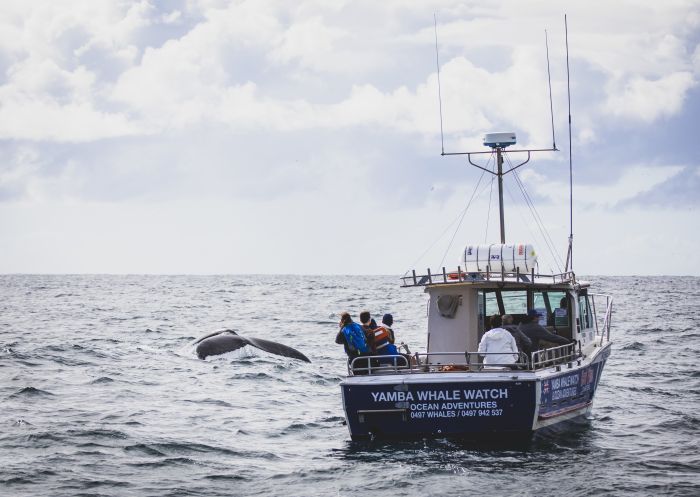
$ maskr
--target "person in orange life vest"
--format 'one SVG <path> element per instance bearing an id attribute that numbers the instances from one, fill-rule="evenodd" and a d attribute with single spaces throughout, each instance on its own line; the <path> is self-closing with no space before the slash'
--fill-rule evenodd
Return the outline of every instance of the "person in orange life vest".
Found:
<path id="1" fill-rule="evenodd" d="M 376 354 L 376 347 L 374 333 L 374 329 L 377 328 L 376 322 L 372 319 L 369 311 L 362 311 L 359 316 L 361 324 L 365 334 L 368 345 L 372 354 Z"/>
<path id="2" fill-rule="evenodd" d="M 393 315 L 386 313 L 382 319 L 382 325 L 375 330 L 375 343 L 377 351 L 379 355 L 393 355 L 398 354 L 398 350 L 394 344 L 395 338 L 392 327 L 393 323 Z"/>
<path id="3" fill-rule="evenodd" d="M 396 356 L 401 355 L 394 343 L 395 338 L 394 333 L 391 327 L 393 323 L 393 316 L 390 314 L 384 314 L 382 321 L 382 325 L 378 327 L 374 330 L 374 335 L 376 350 L 376 354 L 382 356 Z M 391 358 L 383 358 L 379 360 L 381 364 L 393 365 L 395 361 Z M 397 365 L 402 365 L 403 361 L 397 363 Z"/>

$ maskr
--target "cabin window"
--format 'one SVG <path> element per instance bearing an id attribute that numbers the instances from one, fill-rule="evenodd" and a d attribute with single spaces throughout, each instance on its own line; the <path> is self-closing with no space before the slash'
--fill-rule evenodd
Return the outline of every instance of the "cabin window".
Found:
<path id="1" fill-rule="evenodd" d="M 482 292 L 479 292 L 483 294 L 484 315 L 488 317 L 496 314 L 500 315 L 500 311 L 497 296 L 495 291 L 486 291 Z"/>
<path id="2" fill-rule="evenodd" d="M 503 314 L 517 315 L 518 314 L 527 314 L 527 291 L 501 291 L 504 310 Z"/>
<path id="3" fill-rule="evenodd" d="M 498 298 L 495 291 L 488 291 L 480 290 L 477 295 L 478 306 L 479 310 L 478 325 L 478 337 L 480 339 L 484 332 L 490 329 L 490 325 L 489 320 L 492 315 L 496 314 L 500 314 L 498 300 Z"/>
<path id="4" fill-rule="evenodd" d="M 480 290 L 478 294 L 479 313 L 480 315 L 479 329 L 480 333 L 489 329 L 488 319 L 494 314 L 501 315 L 508 314 L 513 315 L 516 319 L 516 323 L 527 314 L 527 291 L 523 290 Z"/>
<path id="5" fill-rule="evenodd" d="M 579 295 L 579 311 L 581 328 L 584 329 L 592 328 L 594 326 L 593 321 L 591 310 L 588 299 L 587 295 Z"/>
<path id="6" fill-rule="evenodd" d="M 569 301 L 566 292 L 560 291 L 535 291 L 533 294 L 533 308 L 537 310 L 543 315 L 547 317 L 546 322 L 547 326 L 554 326 L 560 328 L 569 326 Z"/>

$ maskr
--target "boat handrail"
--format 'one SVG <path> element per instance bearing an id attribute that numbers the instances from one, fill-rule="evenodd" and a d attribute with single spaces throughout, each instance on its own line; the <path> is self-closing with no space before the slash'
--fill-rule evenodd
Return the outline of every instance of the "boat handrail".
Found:
<path id="1" fill-rule="evenodd" d="M 575 342 L 554 347 L 539 350 L 531 352 L 530 365 L 531 369 L 536 370 L 574 361 L 580 358 L 582 355 L 579 342 Z M 578 352 L 576 348 L 577 343 L 579 347 Z"/>
<path id="2" fill-rule="evenodd" d="M 508 352 L 470 352 L 468 351 L 464 353 L 469 364 L 480 368 L 497 367 L 506 368 L 514 367 L 518 369 L 527 369 L 527 356 L 521 352 L 517 352 L 518 358 L 515 363 L 491 363 L 487 364 L 484 362 L 487 356 L 492 355 L 511 355 L 516 353 Z M 484 361 L 478 361 L 479 356 L 484 356 Z M 472 360 L 472 356 L 476 356 L 477 361 Z"/>
<path id="3" fill-rule="evenodd" d="M 514 363 L 487 363 L 479 359 L 480 356 L 511 354 L 507 352 L 480 352 L 476 351 L 456 352 L 416 352 L 412 356 L 401 355 L 361 356 L 353 359 L 348 364 L 348 376 L 390 374 L 404 374 L 464 372 L 493 372 L 497 370 L 511 370 L 534 371 L 572 362 L 582 357 L 581 349 L 576 350 L 577 344 L 573 343 L 533 352 L 529 360 L 526 354 L 519 352 L 518 360 Z M 430 357 L 439 357 L 443 358 L 452 356 L 456 359 L 448 362 L 431 362 Z"/>
<path id="4" fill-rule="evenodd" d="M 414 268 L 410 275 L 401 277 L 403 288 L 426 286 L 441 284 L 453 284 L 499 282 L 510 282 L 524 284 L 575 284 L 575 274 L 571 271 L 561 273 L 545 274 L 535 273 L 534 267 L 531 272 L 521 273 L 518 269 L 514 272 L 500 271 L 476 271 L 465 272 L 459 265 L 456 271 L 447 271 L 444 266 L 437 274 L 427 267 L 425 274 L 418 274 Z"/>
<path id="5" fill-rule="evenodd" d="M 612 306 L 613 300 L 612 295 L 596 293 L 588 293 L 589 297 L 591 297 L 591 302 L 593 310 L 596 335 L 600 337 L 600 343 L 601 347 L 605 341 L 610 341 L 611 322 L 612 312 Z M 605 312 L 603 319 L 602 325 L 599 329 L 598 322 L 598 316 L 596 310 L 596 297 L 600 299 L 605 299 Z"/>
<path id="6" fill-rule="evenodd" d="M 410 369 L 409 359 L 404 355 L 374 355 L 370 356 L 359 356 L 352 359 L 348 364 L 348 375 L 367 374 L 377 374 L 396 373 L 400 370 Z M 364 362 L 365 366 L 361 367 Z"/>

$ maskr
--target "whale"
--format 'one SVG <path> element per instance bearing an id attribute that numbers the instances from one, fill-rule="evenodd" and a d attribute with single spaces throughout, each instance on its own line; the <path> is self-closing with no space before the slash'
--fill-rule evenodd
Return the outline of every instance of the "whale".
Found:
<path id="1" fill-rule="evenodd" d="M 239 335 L 233 330 L 228 329 L 212 332 L 198 339 L 192 344 L 196 346 L 195 351 L 199 359 L 205 359 L 210 356 L 223 354 L 243 347 L 249 345 L 270 353 L 300 360 L 306 362 L 311 362 L 304 354 L 293 348 L 276 342 L 252 337 L 247 337 Z"/>

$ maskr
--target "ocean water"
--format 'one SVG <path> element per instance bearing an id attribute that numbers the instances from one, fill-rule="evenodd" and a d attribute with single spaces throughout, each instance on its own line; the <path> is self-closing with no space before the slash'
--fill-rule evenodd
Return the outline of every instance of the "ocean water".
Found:
<path id="1" fill-rule="evenodd" d="M 450 440 L 427 440 L 399 443 L 351 443 L 344 421 L 339 385 L 347 370 L 342 347 L 334 343 L 338 313 L 347 309 L 355 315 L 363 309 L 394 314 L 396 336 L 416 350 L 425 348 L 426 300 L 420 289 L 401 289 L 396 277 L 300 276 L 205 276 L 3 275 L 0 284 L 0 496 L 221 496 L 240 495 L 331 496 L 586 495 L 700 495 L 699 409 L 700 405 L 700 277 L 590 277 L 596 291 L 614 295 L 613 352 L 604 371 L 591 418 L 535 439 L 528 445 L 516 447 L 476 447 Z M 309 364 L 247 348 L 203 361 L 195 358 L 189 342 L 201 335 L 220 328 L 233 328 L 240 334 L 274 340 L 299 349 L 313 361 Z"/>

